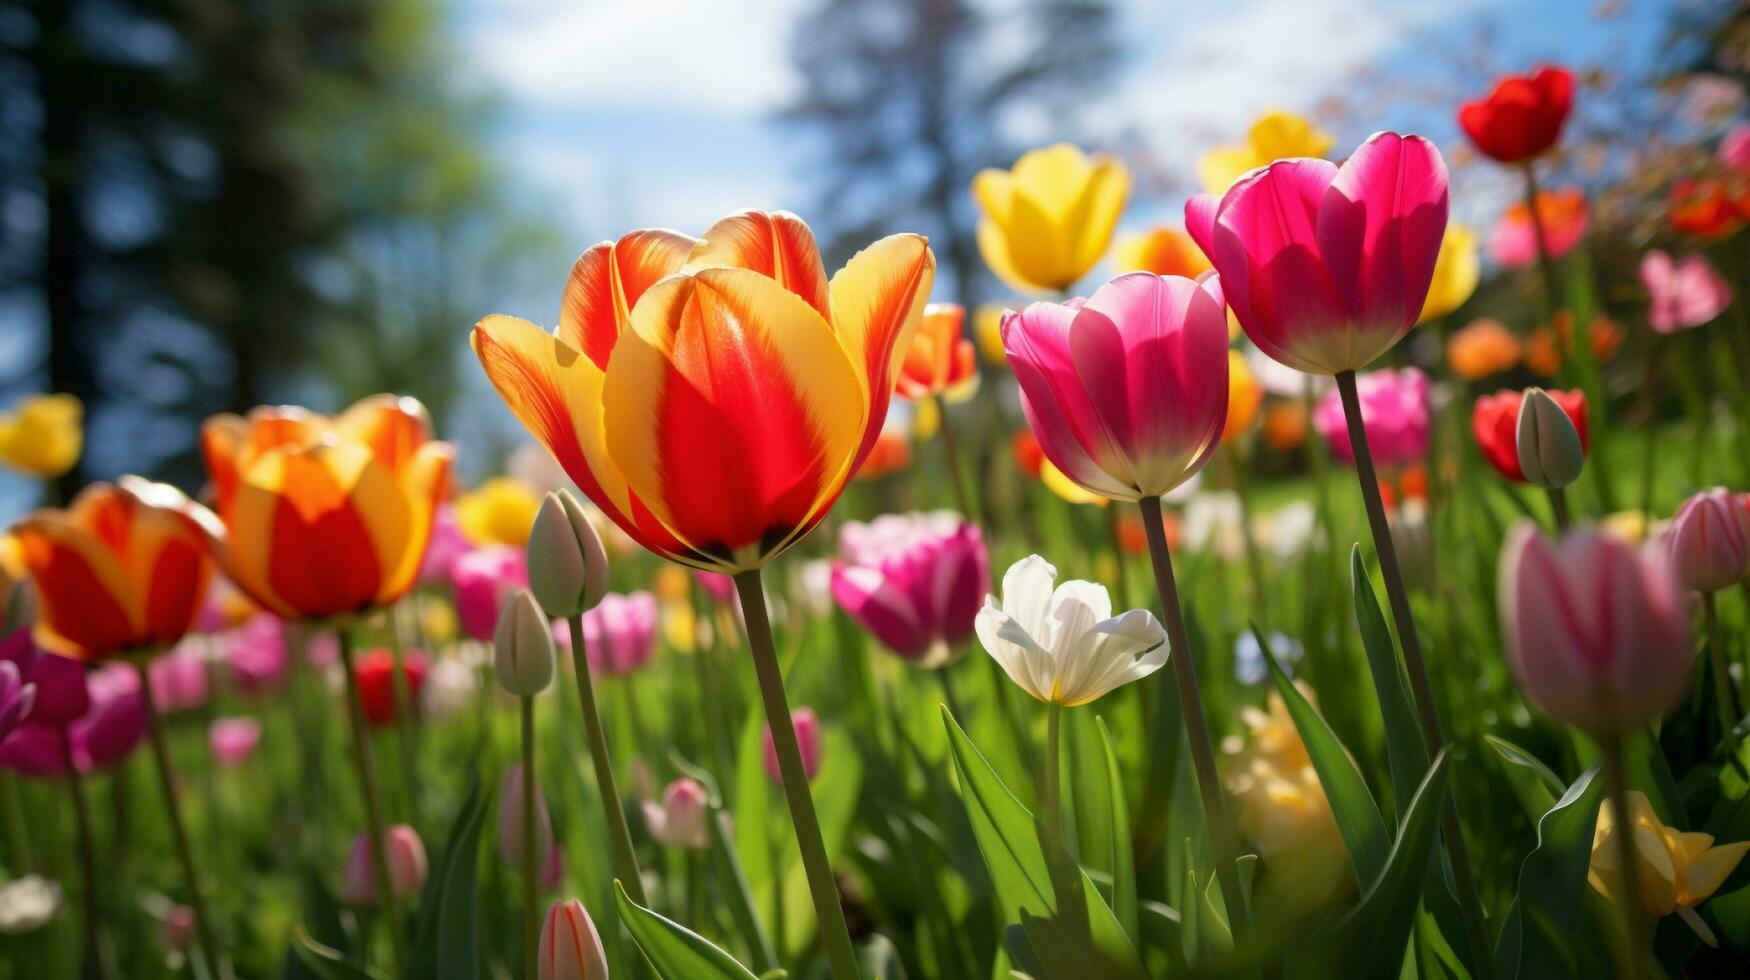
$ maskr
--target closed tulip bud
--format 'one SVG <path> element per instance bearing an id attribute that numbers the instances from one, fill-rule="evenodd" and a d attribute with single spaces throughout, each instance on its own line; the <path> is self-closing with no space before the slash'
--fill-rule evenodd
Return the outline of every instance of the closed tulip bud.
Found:
<path id="1" fill-rule="evenodd" d="M 1528 483 L 1550 489 L 1564 488 L 1579 478 L 1585 462 L 1585 448 L 1573 422 L 1556 401 L 1540 388 L 1526 389 L 1517 420 L 1517 451 L 1520 468 Z"/>
<path id="2" fill-rule="evenodd" d="M 546 495 L 535 518 L 527 547 L 529 585 L 542 609 L 552 618 L 566 618 L 580 614 L 598 603 L 606 591 L 608 570 L 607 558 L 601 539 L 576 497 L 563 488 Z"/>
<path id="3" fill-rule="evenodd" d="M 398 824 L 384 830 L 383 841 L 390 885 L 397 898 L 405 899 L 417 893 L 424 885 L 428 871 L 427 856 L 420 838 L 410 825 Z M 340 894 L 342 901 L 350 905 L 375 905 L 379 899 L 368 835 L 360 834 L 355 840 L 345 866 Z"/>
<path id="4" fill-rule="evenodd" d="M 551 906 L 540 935 L 537 968 L 538 980 L 605 980 L 609 976 L 607 963 L 601 940 L 589 915 L 580 900 L 572 899 L 555 903 Z"/>
<path id="5" fill-rule="evenodd" d="M 1695 494 L 1681 506 L 1665 534 L 1665 540 L 1671 561 L 1679 579 L 1687 589 L 1709 593 L 1737 583 L 1750 571 L 1750 512 L 1743 497 L 1720 488 Z"/>
<path id="6" fill-rule="evenodd" d="M 506 597 L 500 611 L 494 635 L 495 670 L 500 684 L 510 693 L 521 696 L 534 696 L 551 684 L 554 670 L 554 646 L 549 622 L 530 590 L 519 589 Z"/>
<path id="7" fill-rule="evenodd" d="M 704 849 L 709 843 L 707 794 L 701 784 L 690 778 L 683 777 L 675 780 L 666 788 L 660 805 L 650 800 L 643 804 L 646 825 L 653 839 L 666 846 L 690 849 Z"/>
<path id="8" fill-rule="evenodd" d="M 821 761 L 821 745 L 818 718 L 811 708 L 798 708 L 791 712 L 791 720 L 807 779 L 812 780 L 818 772 Z M 767 725 L 763 731 L 762 746 L 764 768 L 771 781 L 782 784 L 782 774 L 771 729 Z"/>
<path id="9" fill-rule="evenodd" d="M 498 842 L 500 855 L 507 864 L 520 871 L 523 866 L 524 853 L 528 843 L 525 838 L 523 769 L 521 765 L 515 765 L 506 773 L 500 793 L 498 821 Z M 554 843 L 550 816 L 546 801 L 537 781 L 535 792 L 536 866 L 545 866 L 551 857 Z"/>

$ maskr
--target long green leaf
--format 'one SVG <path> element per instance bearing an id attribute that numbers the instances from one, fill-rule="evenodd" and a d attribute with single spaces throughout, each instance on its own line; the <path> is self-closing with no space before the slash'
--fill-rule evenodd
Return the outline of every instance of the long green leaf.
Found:
<path id="1" fill-rule="evenodd" d="M 1400 812 L 1428 769 L 1427 748 L 1419 727 L 1393 640 L 1361 556 L 1359 545 L 1354 545 L 1351 552 L 1350 567 L 1356 616 L 1383 724 L 1388 763 L 1392 779 L 1394 806 Z"/>
<path id="2" fill-rule="evenodd" d="M 290 951 L 296 958 L 300 966 L 311 971 L 323 980 L 384 980 L 384 974 L 365 965 L 351 962 L 341 952 L 314 940 L 304 928 L 298 927 L 295 931 Z"/>
<path id="3" fill-rule="evenodd" d="M 1097 725 L 1104 753 L 1106 781 L 1110 806 L 1110 864 L 1113 881 L 1113 912 L 1134 946 L 1141 947 L 1138 921 L 1137 892 L 1129 817 L 1123 790 L 1122 777 L 1111 735 L 1103 718 L 1096 718 Z"/>
<path id="4" fill-rule="evenodd" d="M 431 876 L 423 893 L 414 946 L 406 974 L 407 978 L 469 979 L 479 976 L 480 955 L 478 947 L 478 909 L 477 876 L 479 841 L 488 806 L 477 777 L 453 823 L 435 875 Z"/>
<path id="5" fill-rule="evenodd" d="M 627 895 L 621 883 L 615 881 L 615 895 L 621 920 L 659 975 L 667 980 L 756 980 L 756 976 L 726 952 L 691 930 L 633 902 Z"/>
<path id="6" fill-rule="evenodd" d="M 1558 777 L 1540 760 L 1517 745 L 1493 735 L 1485 735 L 1484 739 L 1501 760 L 1508 783 L 1531 821 L 1536 822 L 1553 807 L 1565 788 Z"/>
<path id="7" fill-rule="evenodd" d="M 1605 788 L 1596 765 L 1581 775 L 1538 823 L 1538 843 L 1520 866 L 1518 894 L 1508 912 L 1496 950 L 1497 973 L 1505 980 L 1581 975 L 1584 943 L 1576 942 L 1576 932 L 1584 921 L 1580 906 L 1585 897 L 1595 825 Z"/>

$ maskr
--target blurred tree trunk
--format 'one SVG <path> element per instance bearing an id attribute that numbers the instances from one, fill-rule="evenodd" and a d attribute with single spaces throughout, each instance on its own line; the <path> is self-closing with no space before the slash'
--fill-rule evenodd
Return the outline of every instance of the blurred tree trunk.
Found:
<path id="1" fill-rule="evenodd" d="M 79 192 L 84 165 L 79 118 L 81 100 L 78 42 L 72 22 L 79 0 L 42 0 L 38 3 L 39 29 L 29 55 L 39 84 L 43 121 L 39 176 L 44 192 L 46 242 L 42 275 L 44 305 L 49 331 L 49 390 L 74 394 L 89 406 L 97 404 L 96 379 L 80 289 L 89 250 Z M 85 480 L 83 461 L 59 479 L 58 496 L 67 501 Z"/>

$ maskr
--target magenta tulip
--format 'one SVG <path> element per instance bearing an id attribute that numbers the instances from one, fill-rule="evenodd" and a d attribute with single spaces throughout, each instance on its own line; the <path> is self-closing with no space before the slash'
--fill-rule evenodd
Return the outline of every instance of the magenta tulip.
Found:
<path id="1" fill-rule="evenodd" d="M 647 664 L 655 654 L 659 611 L 656 597 L 646 590 L 626 595 L 609 593 L 593 608 L 584 613 L 582 619 L 588 662 L 592 672 L 621 675 L 632 673 Z M 568 643 L 568 633 L 561 637 Z"/>
<path id="2" fill-rule="evenodd" d="M 840 533 L 841 561 L 832 567 L 832 594 L 848 615 L 894 653 L 922 668 L 938 667 L 950 661 L 971 638 L 977 612 L 991 585 L 988 557 L 980 529 L 949 511 L 926 514 L 884 515 L 871 522 L 846 522 Z"/>
<path id="3" fill-rule="evenodd" d="M 507 594 L 528 584 L 524 549 L 507 546 L 488 546 L 466 551 L 456 557 L 451 566 L 450 577 L 454 590 L 457 620 L 464 633 L 475 640 L 490 641 L 493 637 L 499 610 Z"/>
<path id="4" fill-rule="evenodd" d="M 1380 133 L 1369 138 L 1340 166 L 1317 159 L 1284 159 L 1243 176 L 1218 202 L 1211 194 L 1194 197 L 1186 206 L 1187 228 L 1220 273 L 1225 297 L 1250 339 L 1270 357 L 1305 372 L 1330 375 L 1363 367 L 1396 344 L 1416 322 L 1425 301 L 1448 216 L 1448 174 L 1438 150 L 1422 137 Z"/>
<path id="5" fill-rule="evenodd" d="M 1226 417 L 1228 389 L 1227 333 L 1221 283 L 1209 274 L 1198 280 L 1140 272 L 1113 278 L 1085 301 L 1031 304 L 1022 311 L 1005 313 L 1001 328 L 1004 347 L 1020 386 L 1022 408 L 1045 456 L 1077 485 L 1111 499 L 1136 500 L 1166 493 L 1199 471 L 1217 446 Z"/>
<path id="6" fill-rule="evenodd" d="M 820 769 L 822 752 L 818 719 L 812 708 L 795 708 L 791 714 L 791 722 L 795 733 L 804 770 L 808 779 L 812 780 Z M 772 781 L 781 785 L 783 781 L 770 726 L 764 726 L 762 733 L 762 755 L 765 772 Z"/>
<path id="7" fill-rule="evenodd" d="M 419 581 L 424 584 L 438 584 L 450 581 L 454 561 L 473 547 L 461 530 L 457 521 L 455 509 L 452 504 L 446 503 L 438 507 L 433 522 L 428 545 L 420 568 Z"/>
<path id="8" fill-rule="evenodd" d="M 1357 388 L 1368 444 L 1377 463 L 1384 465 L 1408 464 L 1424 458 L 1429 450 L 1431 423 L 1430 383 L 1426 374 L 1415 367 L 1398 370 L 1382 370 L 1357 375 Z M 1349 438 L 1344 411 L 1338 392 L 1332 390 L 1319 402 L 1314 415 L 1315 424 L 1335 457 L 1351 465 L 1355 462 L 1354 450 Z"/>
<path id="9" fill-rule="evenodd" d="M 1512 530 L 1502 551 L 1499 573 L 1499 605 L 1508 662 L 1525 697 L 1555 719 L 1601 737 L 1613 737 L 1657 719 L 1677 704 L 1688 685 L 1693 650 L 1689 637 L 1689 618 L 1680 584 L 1662 548 L 1641 549 L 1592 529 L 1575 530 L 1553 543 L 1526 520 Z"/>
<path id="10" fill-rule="evenodd" d="M 693 570 L 692 575 L 695 581 L 706 594 L 710 600 L 718 604 L 729 604 L 736 600 L 736 592 L 733 578 L 726 574 L 701 570 Z"/>
<path id="11" fill-rule="evenodd" d="M 1732 302 L 1732 290 L 1726 280 L 1717 272 L 1704 255 L 1694 254 L 1677 260 L 1664 251 L 1652 250 L 1643 256 L 1639 269 L 1640 278 L 1649 295 L 1648 323 L 1658 333 L 1667 334 L 1704 324 L 1719 316 Z"/>
<path id="12" fill-rule="evenodd" d="M 0 660 L 0 742 L 18 726 L 31 711 L 34 705 L 36 690 L 35 684 L 26 682 L 17 663 L 9 660 Z"/>
<path id="13" fill-rule="evenodd" d="M 262 727 L 258 721 L 249 717 L 229 717 L 214 720 L 208 731 L 209 748 L 215 762 L 222 767 L 234 767 L 242 765 L 250 759 L 261 737 Z"/>
<path id="14" fill-rule="evenodd" d="M 1744 497 L 1720 487 L 1693 495 L 1681 506 L 1663 537 L 1673 569 L 1685 588 L 1700 592 L 1711 592 L 1736 584 L 1750 574 L 1750 513 Z"/>

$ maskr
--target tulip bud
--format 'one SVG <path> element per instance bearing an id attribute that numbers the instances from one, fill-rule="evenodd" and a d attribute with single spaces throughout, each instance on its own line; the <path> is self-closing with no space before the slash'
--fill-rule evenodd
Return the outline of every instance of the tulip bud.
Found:
<path id="1" fill-rule="evenodd" d="M 171 907 L 165 916 L 163 923 L 163 934 L 166 947 L 172 950 L 184 950 L 193 936 L 195 925 L 195 917 L 193 909 L 189 905 L 178 904 Z"/>
<path id="2" fill-rule="evenodd" d="M 383 843 L 391 888 L 398 899 L 410 897 L 423 888 L 428 872 L 426 852 L 417 833 L 409 825 L 397 824 L 384 830 Z M 360 834 L 355 840 L 345 865 L 340 893 L 341 900 L 350 905 L 374 905 L 379 900 L 368 834 Z"/>
<path id="3" fill-rule="evenodd" d="M 1517 421 L 1517 453 L 1520 467 L 1528 483 L 1549 489 L 1564 488 L 1578 479 L 1585 463 L 1585 450 L 1574 423 L 1554 400 L 1541 388 L 1528 388 L 1521 404 Z"/>
<path id="4" fill-rule="evenodd" d="M 494 634 L 495 671 L 500 684 L 510 693 L 521 696 L 534 696 L 551 684 L 554 670 L 554 644 L 549 621 L 529 589 L 518 589 L 507 596 L 500 610 Z"/>
<path id="5" fill-rule="evenodd" d="M 589 915 L 580 900 L 572 899 L 554 903 L 550 908 L 540 935 L 537 968 L 538 980 L 606 980 L 609 971 L 601 940 Z"/>
<path id="6" fill-rule="evenodd" d="M 675 780 L 666 788 L 661 806 L 649 800 L 643 804 L 646 825 L 653 839 L 666 846 L 691 849 L 704 849 L 709 843 L 707 795 L 703 787 L 695 780 L 684 777 Z"/>
<path id="7" fill-rule="evenodd" d="M 821 760 L 820 730 L 817 715 L 810 708 L 800 708 L 792 711 L 791 720 L 799 748 L 799 752 L 807 778 L 812 781 L 818 771 Z M 782 776 L 775 745 L 770 727 L 766 726 L 763 732 L 762 748 L 764 768 L 770 779 L 781 784 Z"/>
<path id="8" fill-rule="evenodd" d="M 577 615 L 592 607 L 601 599 L 607 588 L 607 558 L 601 539 L 576 498 L 565 489 L 546 494 L 536 515 L 527 545 L 527 562 L 530 587 L 542 608 L 552 618 L 566 618 Z"/>
<path id="9" fill-rule="evenodd" d="M 1740 582 L 1750 570 L 1750 512 L 1743 497 L 1720 488 L 1693 495 L 1681 506 L 1665 534 L 1665 541 L 1675 571 L 1686 589 L 1703 592 L 1715 591 Z"/>
<path id="10" fill-rule="evenodd" d="M 506 863 L 519 871 L 522 867 L 526 844 L 525 835 L 523 770 L 520 764 L 511 767 L 504 778 L 499 799 L 498 830 L 499 854 Z M 553 835 L 548 807 L 537 781 L 535 792 L 536 863 L 539 868 L 548 862 L 553 848 Z"/>

